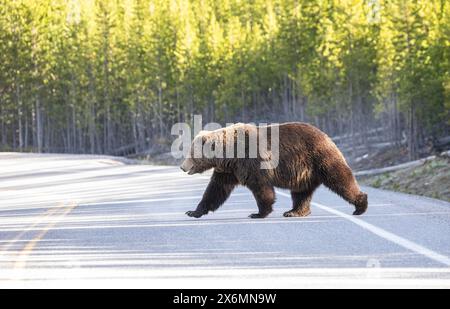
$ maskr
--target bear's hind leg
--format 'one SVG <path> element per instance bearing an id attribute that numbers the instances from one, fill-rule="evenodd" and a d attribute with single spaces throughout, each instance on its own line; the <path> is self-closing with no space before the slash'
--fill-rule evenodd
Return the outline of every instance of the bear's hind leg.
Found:
<path id="1" fill-rule="evenodd" d="M 355 210 L 353 213 L 353 215 L 360 215 L 366 212 L 366 211 L 368 207 L 368 198 L 367 194 L 361 191 L 360 192 L 355 199 L 354 197 L 353 204 L 354 204 L 356 209 Z"/>
<path id="2" fill-rule="evenodd" d="M 250 218 L 264 218 L 268 216 L 272 211 L 272 206 L 275 201 L 275 192 L 273 187 L 265 185 L 267 186 L 257 186 L 250 188 L 256 200 L 259 211 L 259 213 L 249 215 Z"/>
<path id="3" fill-rule="evenodd" d="M 291 191 L 291 195 L 293 203 L 293 209 L 284 213 L 284 217 L 304 217 L 308 216 L 311 212 L 310 208 L 310 204 L 314 190 L 306 190 L 308 191 L 299 192 Z"/>
<path id="4" fill-rule="evenodd" d="M 336 186 L 333 188 L 331 188 L 333 191 L 342 197 L 347 201 L 355 206 L 355 211 L 354 209 L 353 215 L 360 215 L 366 212 L 368 205 L 368 201 L 367 194 L 361 191 L 360 191 L 359 187 L 354 179 L 353 180 L 348 186 L 349 187 L 343 186 Z"/>
<path id="5" fill-rule="evenodd" d="M 361 191 L 349 167 L 345 165 L 340 165 L 333 169 L 325 176 L 323 181 L 326 186 L 339 195 L 347 201 L 355 206 L 355 210 L 352 215 L 360 215 L 366 212 L 368 205 L 368 199 L 367 194 Z"/>

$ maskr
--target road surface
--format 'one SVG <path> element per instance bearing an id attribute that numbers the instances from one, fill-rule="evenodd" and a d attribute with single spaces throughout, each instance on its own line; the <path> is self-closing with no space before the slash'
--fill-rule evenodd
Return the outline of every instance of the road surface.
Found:
<path id="1" fill-rule="evenodd" d="M 320 188 L 314 196 L 312 215 L 306 218 L 283 218 L 282 213 L 290 208 L 289 192 L 278 190 L 275 211 L 264 220 L 246 218 L 257 209 L 252 195 L 246 188 L 237 188 L 224 206 L 214 213 L 198 219 L 189 218 L 184 213 L 195 208 L 208 181 L 208 175 L 188 176 L 175 167 L 127 164 L 121 160 L 107 157 L 64 155 L 39 155 L 4 153 L 0 155 L 0 287 L 67 287 L 232 288 L 245 287 L 249 288 L 370 287 L 450 287 L 450 204 L 436 200 L 364 187 L 369 196 L 369 211 L 361 217 L 350 216 L 354 208 L 325 188 Z"/>

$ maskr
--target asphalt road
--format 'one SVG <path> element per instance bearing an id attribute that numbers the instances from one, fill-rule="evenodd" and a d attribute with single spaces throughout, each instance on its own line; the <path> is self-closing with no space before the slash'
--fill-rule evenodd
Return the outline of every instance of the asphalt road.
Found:
<path id="1" fill-rule="evenodd" d="M 69 155 L 30 155 L 2 153 L 0 157 L 0 287 L 90 287 L 215 288 L 378 287 L 450 287 L 450 204 L 436 200 L 364 187 L 369 196 L 369 210 L 364 216 L 352 217 L 353 207 L 325 188 L 320 188 L 314 196 L 312 214 L 305 218 L 283 218 L 282 213 L 290 208 L 289 192 L 278 190 L 275 211 L 266 219 L 248 219 L 248 215 L 257 209 L 251 193 L 246 188 L 237 188 L 224 206 L 214 213 L 198 219 L 189 218 L 184 213 L 195 208 L 208 181 L 208 175 L 188 176 L 175 167 L 126 164 L 113 158 Z"/>

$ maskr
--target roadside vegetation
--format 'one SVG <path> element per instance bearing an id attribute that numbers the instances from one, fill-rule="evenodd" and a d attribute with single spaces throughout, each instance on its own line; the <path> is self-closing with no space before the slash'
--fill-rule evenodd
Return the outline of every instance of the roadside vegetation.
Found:
<path id="1" fill-rule="evenodd" d="M 125 154 L 140 153 L 169 144 L 171 124 L 181 121 L 192 122 L 192 114 L 202 114 L 205 122 L 260 122 L 307 121 L 319 127 L 330 135 L 347 138 L 346 153 L 369 153 L 381 149 L 386 144 L 405 145 L 410 160 L 420 157 L 425 145 L 439 143 L 440 138 L 449 136 L 450 84 L 450 2 L 443 0 L 254 0 L 72 0 L 0 0 L 0 149 L 18 151 Z"/>
<path id="2" fill-rule="evenodd" d="M 431 160 L 426 161 L 422 166 L 408 168 L 393 172 L 367 177 L 361 177 L 359 180 L 360 183 L 379 188 L 397 191 L 424 196 L 444 200 L 450 202 L 450 157 L 448 156 L 441 156 Z"/>

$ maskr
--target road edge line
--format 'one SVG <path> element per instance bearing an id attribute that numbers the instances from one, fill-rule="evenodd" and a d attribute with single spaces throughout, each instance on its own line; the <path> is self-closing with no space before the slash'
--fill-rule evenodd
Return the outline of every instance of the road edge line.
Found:
<path id="1" fill-rule="evenodd" d="M 450 267 L 450 258 L 418 244 L 414 242 L 390 232 L 383 229 L 358 218 L 354 216 L 350 215 L 316 202 L 312 202 L 311 204 L 327 212 L 331 213 L 347 220 L 357 225 L 367 231 L 404 248 L 426 257 L 436 262 L 438 262 L 447 266 Z M 282 196 L 290 198 L 290 195 L 286 193 L 277 190 L 276 192 Z"/>

